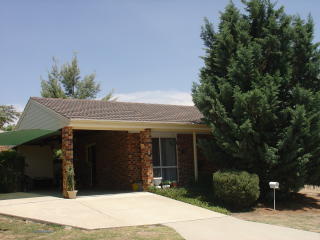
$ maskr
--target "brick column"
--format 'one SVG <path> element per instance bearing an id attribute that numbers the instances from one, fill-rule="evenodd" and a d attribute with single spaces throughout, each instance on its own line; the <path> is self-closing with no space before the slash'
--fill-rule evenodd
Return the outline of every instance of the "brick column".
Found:
<path id="1" fill-rule="evenodd" d="M 68 197 L 67 192 L 67 171 L 69 167 L 73 167 L 73 132 L 72 127 L 66 127 L 62 128 L 62 171 L 63 195 L 66 199 Z"/>
<path id="2" fill-rule="evenodd" d="M 148 187 L 152 185 L 153 178 L 153 174 L 152 153 L 152 146 L 151 129 L 144 129 L 146 130 L 140 132 L 140 139 L 141 159 L 141 175 L 143 187 L 144 190 L 147 190 Z"/>

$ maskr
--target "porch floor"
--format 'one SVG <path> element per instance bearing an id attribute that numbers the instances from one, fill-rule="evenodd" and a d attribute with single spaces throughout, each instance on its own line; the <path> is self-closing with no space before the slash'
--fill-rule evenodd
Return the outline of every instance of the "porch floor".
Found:
<path id="1" fill-rule="evenodd" d="M 224 215 L 191 205 L 146 192 L 123 192 L 119 193 L 111 192 L 96 192 L 91 191 L 87 192 L 80 192 L 78 199 L 62 199 L 60 193 L 50 192 L 18 193 L 0 194 L 0 214 L 15 216 L 30 219 L 88 229 L 93 229 L 128 226 L 169 223 L 172 222 L 225 217 Z"/>

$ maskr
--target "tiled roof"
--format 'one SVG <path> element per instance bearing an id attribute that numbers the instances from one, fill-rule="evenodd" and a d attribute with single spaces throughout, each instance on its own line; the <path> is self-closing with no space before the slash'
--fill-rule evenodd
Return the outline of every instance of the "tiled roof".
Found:
<path id="1" fill-rule="evenodd" d="M 33 97 L 31 99 L 41 104 L 63 116 L 70 119 L 90 119 L 99 120 L 122 121 L 141 121 L 158 122 L 189 123 L 201 123 L 202 114 L 198 110 L 195 106 L 170 105 L 160 104 L 136 103 L 111 101 L 108 102 L 97 100 L 62 99 L 52 98 L 41 98 Z"/>

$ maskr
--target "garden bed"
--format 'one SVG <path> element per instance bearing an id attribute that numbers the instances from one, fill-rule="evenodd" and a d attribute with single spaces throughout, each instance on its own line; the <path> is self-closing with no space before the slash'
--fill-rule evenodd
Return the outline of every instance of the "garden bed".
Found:
<path id="1" fill-rule="evenodd" d="M 180 201 L 194 205 L 200 207 L 213 211 L 218 212 L 224 214 L 230 214 L 230 213 L 226 208 L 219 206 L 213 201 L 211 196 L 210 193 L 205 193 L 201 192 L 201 190 L 193 188 L 184 188 L 180 187 L 172 188 L 164 188 L 166 189 L 152 187 L 148 189 L 150 192 L 167 197 Z"/>

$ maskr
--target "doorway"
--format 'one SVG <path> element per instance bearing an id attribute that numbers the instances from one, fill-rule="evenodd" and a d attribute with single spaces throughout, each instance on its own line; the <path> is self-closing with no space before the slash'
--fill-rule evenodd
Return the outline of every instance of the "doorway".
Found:
<path id="1" fill-rule="evenodd" d="M 89 171 L 89 175 L 90 187 L 94 187 L 96 184 L 96 144 L 91 144 L 87 146 L 87 161 L 89 166 L 88 171 Z"/>

